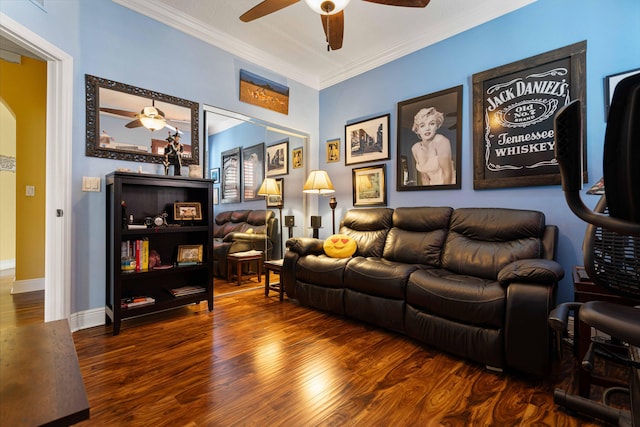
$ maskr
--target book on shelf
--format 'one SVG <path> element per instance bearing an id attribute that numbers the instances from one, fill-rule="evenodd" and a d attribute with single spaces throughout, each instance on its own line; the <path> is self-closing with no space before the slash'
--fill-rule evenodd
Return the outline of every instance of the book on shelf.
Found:
<path id="1" fill-rule="evenodd" d="M 136 307 L 153 304 L 155 303 L 155 299 L 151 297 L 145 296 L 137 296 L 135 297 L 127 297 L 121 299 L 121 308 L 131 308 Z"/>
<path id="2" fill-rule="evenodd" d="M 251 256 L 262 255 L 262 251 L 256 250 L 248 250 L 250 251 L 236 252 L 228 255 L 238 257 L 246 257 Z"/>
<path id="3" fill-rule="evenodd" d="M 128 272 L 134 271 L 136 272 L 147 271 L 149 263 L 149 241 L 147 237 L 143 239 L 123 241 L 121 245 L 121 256 L 123 261 L 122 268 L 123 271 Z"/>
<path id="4" fill-rule="evenodd" d="M 206 288 L 201 286 L 182 286 L 184 287 L 173 288 L 168 291 L 175 297 L 177 297 L 195 294 L 202 293 L 206 291 Z"/>

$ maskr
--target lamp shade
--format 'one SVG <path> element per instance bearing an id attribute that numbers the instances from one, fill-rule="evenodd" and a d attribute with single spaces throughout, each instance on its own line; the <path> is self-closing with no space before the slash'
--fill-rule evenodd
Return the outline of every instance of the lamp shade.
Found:
<path id="1" fill-rule="evenodd" d="M 303 188 L 303 193 L 327 194 L 334 193 L 335 191 L 334 187 L 326 171 L 320 170 L 311 171 Z"/>
<path id="2" fill-rule="evenodd" d="M 323 0 L 304 0 L 310 8 L 317 13 L 323 15 L 332 15 L 337 13 L 343 10 L 348 4 L 350 0 L 335 0 L 331 1 Z"/>
<path id="3" fill-rule="evenodd" d="M 270 196 L 281 195 L 280 190 L 275 179 L 273 178 L 265 178 L 259 189 L 257 194 L 261 196 Z"/>

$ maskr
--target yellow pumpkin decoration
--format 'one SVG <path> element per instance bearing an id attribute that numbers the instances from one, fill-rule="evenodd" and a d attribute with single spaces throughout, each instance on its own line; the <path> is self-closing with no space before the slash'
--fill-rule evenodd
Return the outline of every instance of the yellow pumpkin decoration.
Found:
<path id="1" fill-rule="evenodd" d="M 350 236 L 339 234 L 335 234 L 326 239 L 323 244 L 323 248 L 326 255 L 333 258 L 347 258 L 352 256 L 357 251 L 357 244 Z"/>

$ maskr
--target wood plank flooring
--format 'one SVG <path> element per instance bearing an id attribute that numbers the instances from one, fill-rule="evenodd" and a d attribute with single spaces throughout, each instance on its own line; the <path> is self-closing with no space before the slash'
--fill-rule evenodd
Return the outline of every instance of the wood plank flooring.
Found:
<path id="1" fill-rule="evenodd" d="M 573 417 L 556 408 L 551 396 L 554 386 L 573 389 L 573 361 L 568 350 L 552 377 L 544 381 L 512 374 L 490 372 L 483 367 L 446 354 L 399 335 L 356 322 L 300 306 L 292 300 L 279 301 L 274 291 L 267 298 L 254 280 L 239 287 L 229 284 L 232 294 L 215 296 L 213 313 L 208 311 L 205 303 L 125 321 L 119 336 L 112 336 L 110 327 L 102 326 L 74 332 L 74 339 L 91 407 L 91 418 L 79 426 L 468 426 L 598 426 L 597 422 Z"/>

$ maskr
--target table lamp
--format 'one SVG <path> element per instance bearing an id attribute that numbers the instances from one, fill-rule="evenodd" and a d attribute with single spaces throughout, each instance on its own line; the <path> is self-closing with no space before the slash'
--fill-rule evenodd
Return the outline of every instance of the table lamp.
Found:
<path id="1" fill-rule="evenodd" d="M 322 170 L 312 170 L 309 175 L 304 185 L 303 192 L 305 193 L 325 195 L 334 193 L 335 189 L 326 171 Z M 332 233 L 335 234 L 335 207 L 337 206 L 337 202 L 334 196 L 331 196 L 330 203 L 329 203 L 332 210 L 332 225 L 333 223 Z M 319 226 L 317 223 L 315 227 L 312 224 L 313 230 L 313 237 L 318 239 L 318 230 Z"/>

